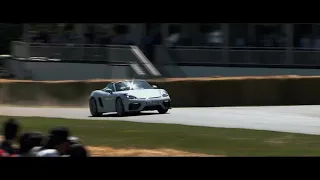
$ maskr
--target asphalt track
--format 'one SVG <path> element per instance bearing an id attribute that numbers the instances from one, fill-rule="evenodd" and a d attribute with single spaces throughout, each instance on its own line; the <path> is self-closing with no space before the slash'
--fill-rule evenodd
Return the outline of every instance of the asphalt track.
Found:
<path id="1" fill-rule="evenodd" d="M 224 107 L 202 108 L 173 108 L 166 114 L 161 115 L 156 112 L 145 112 L 140 115 L 125 117 L 118 117 L 113 114 L 107 114 L 102 117 L 91 117 L 88 108 L 62 108 L 44 107 L 38 108 L 6 106 L 0 106 L 0 115 L 15 116 L 28 116 L 51 117 L 62 118 L 79 119 L 102 120 L 108 120 L 131 121 L 137 122 L 160 123 L 178 124 L 200 126 L 215 127 L 236 128 L 253 129 L 277 131 L 310 134 L 320 134 L 320 106 L 275 106 L 253 107 Z"/>

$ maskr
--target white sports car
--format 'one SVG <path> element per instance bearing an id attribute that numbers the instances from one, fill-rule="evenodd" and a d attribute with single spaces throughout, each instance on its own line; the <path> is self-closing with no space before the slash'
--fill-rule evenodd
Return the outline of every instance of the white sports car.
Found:
<path id="1" fill-rule="evenodd" d="M 168 109 L 171 109 L 171 100 L 169 95 L 166 90 L 162 89 L 158 89 L 154 84 L 153 86 L 144 80 L 125 80 L 127 81 L 113 82 L 109 83 L 106 87 L 100 90 L 94 90 L 91 94 L 89 102 L 89 106 L 90 110 L 92 116 L 100 116 L 104 113 L 115 112 L 120 116 L 133 112 L 134 113 L 138 113 L 141 111 L 148 111 L 157 110 L 161 114 L 167 113 Z"/>

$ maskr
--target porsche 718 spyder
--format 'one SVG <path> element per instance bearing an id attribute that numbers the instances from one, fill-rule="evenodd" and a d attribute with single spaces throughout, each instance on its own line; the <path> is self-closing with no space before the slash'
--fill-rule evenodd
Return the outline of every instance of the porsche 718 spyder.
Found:
<path id="1" fill-rule="evenodd" d="M 109 83 L 105 88 L 99 90 L 95 90 L 91 93 L 89 102 L 89 106 L 91 115 L 96 117 L 100 116 L 104 113 L 115 112 L 120 116 L 123 116 L 129 113 L 139 113 L 142 111 L 152 111 L 157 110 L 161 114 L 165 114 L 171 107 L 171 100 L 169 95 L 166 90 L 157 88 L 155 85 L 150 85 L 147 81 L 143 80 L 124 80 L 126 81 L 113 82 Z"/>

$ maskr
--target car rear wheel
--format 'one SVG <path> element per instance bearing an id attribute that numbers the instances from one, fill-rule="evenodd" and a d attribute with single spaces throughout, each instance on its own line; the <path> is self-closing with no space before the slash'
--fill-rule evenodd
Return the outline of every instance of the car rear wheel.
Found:
<path id="1" fill-rule="evenodd" d="M 94 117 L 98 117 L 102 115 L 103 114 L 98 112 L 97 107 L 96 101 L 93 97 L 91 98 L 90 99 L 89 106 L 91 115 Z"/>
<path id="2" fill-rule="evenodd" d="M 159 107 L 158 111 L 160 114 L 164 114 L 168 112 L 168 109 L 160 108 Z"/>
<path id="3" fill-rule="evenodd" d="M 125 111 L 123 103 L 121 99 L 119 97 L 116 101 L 116 111 L 119 117 L 120 116 L 124 116 L 125 115 Z"/>

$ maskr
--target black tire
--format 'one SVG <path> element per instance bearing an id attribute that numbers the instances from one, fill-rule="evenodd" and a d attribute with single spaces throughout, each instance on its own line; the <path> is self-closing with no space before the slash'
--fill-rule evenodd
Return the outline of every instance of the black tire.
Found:
<path id="1" fill-rule="evenodd" d="M 118 98 L 116 101 L 116 106 L 115 104 L 116 108 L 116 111 L 118 116 L 120 116 L 120 117 L 125 115 L 126 114 L 123 103 L 121 99 L 122 98 Z"/>
<path id="2" fill-rule="evenodd" d="M 167 113 L 169 109 L 159 108 L 158 111 L 160 114 L 164 114 Z"/>
<path id="3" fill-rule="evenodd" d="M 89 104 L 90 112 L 93 117 L 98 117 L 102 116 L 103 113 L 99 113 L 97 109 L 97 105 L 96 101 L 93 97 L 91 98 L 90 99 Z"/>

